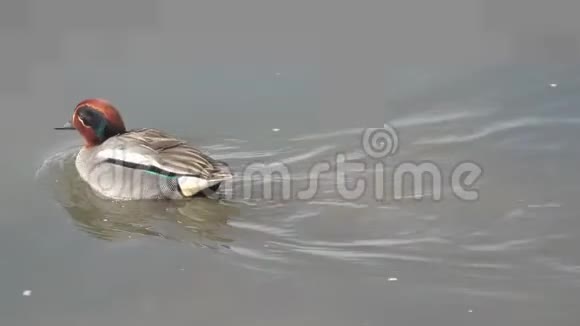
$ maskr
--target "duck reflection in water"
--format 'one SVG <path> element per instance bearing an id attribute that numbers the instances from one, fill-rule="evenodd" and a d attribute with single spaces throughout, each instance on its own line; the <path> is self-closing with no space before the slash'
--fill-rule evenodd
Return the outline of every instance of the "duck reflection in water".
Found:
<path id="1" fill-rule="evenodd" d="M 130 240 L 139 237 L 158 237 L 205 247 L 227 247 L 227 243 L 233 241 L 227 236 L 231 230 L 227 223 L 229 217 L 237 216 L 239 212 L 237 208 L 218 198 L 195 198 L 186 200 L 166 201 L 159 200 L 127 201 L 114 201 L 102 198 L 93 192 L 88 185 L 81 180 L 74 167 L 74 151 L 69 151 L 54 156 L 46 160 L 37 173 L 37 178 L 49 189 L 61 206 L 66 209 L 79 228 L 93 236 L 103 240 L 116 241 Z"/>

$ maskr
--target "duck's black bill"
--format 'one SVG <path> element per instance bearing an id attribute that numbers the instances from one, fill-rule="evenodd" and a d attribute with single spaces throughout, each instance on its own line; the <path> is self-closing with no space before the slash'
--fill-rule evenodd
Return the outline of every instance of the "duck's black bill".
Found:
<path id="1" fill-rule="evenodd" d="M 70 121 L 68 122 L 62 127 L 55 127 L 54 130 L 75 130 L 75 129 Z"/>

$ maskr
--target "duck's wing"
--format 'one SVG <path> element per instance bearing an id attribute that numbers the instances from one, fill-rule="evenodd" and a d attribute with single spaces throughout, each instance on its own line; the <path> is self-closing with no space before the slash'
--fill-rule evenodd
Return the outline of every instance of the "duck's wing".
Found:
<path id="1" fill-rule="evenodd" d="M 134 165 L 139 168 L 143 168 L 159 172 L 181 176 L 191 176 L 207 180 L 223 180 L 231 178 L 231 174 L 226 163 L 213 159 L 199 150 L 189 145 L 184 141 L 176 138 L 156 129 L 136 129 L 112 138 L 105 142 L 102 150 L 98 154 L 101 159 L 128 165 Z"/>

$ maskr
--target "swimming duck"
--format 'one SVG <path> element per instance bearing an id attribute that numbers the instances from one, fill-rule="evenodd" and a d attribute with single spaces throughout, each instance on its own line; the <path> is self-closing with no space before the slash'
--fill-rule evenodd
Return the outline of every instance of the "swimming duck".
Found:
<path id="1" fill-rule="evenodd" d="M 219 188 L 221 183 L 232 178 L 228 165 L 223 162 L 213 159 L 180 139 L 175 138 L 157 129 L 141 129 L 127 130 L 119 111 L 105 99 L 94 98 L 81 101 L 75 108 L 71 120 L 56 130 L 77 130 L 84 139 L 85 144 L 76 156 L 75 165 L 81 178 L 98 194 L 107 198 L 119 200 L 162 199 L 183 199 L 215 192 Z"/>

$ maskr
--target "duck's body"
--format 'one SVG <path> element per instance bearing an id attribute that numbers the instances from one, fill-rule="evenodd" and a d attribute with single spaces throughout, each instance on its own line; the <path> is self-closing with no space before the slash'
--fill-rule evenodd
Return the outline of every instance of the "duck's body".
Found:
<path id="1" fill-rule="evenodd" d="M 86 144 L 78 153 L 75 164 L 80 176 L 98 194 L 107 198 L 120 200 L 157 199 L 182 199 L 201 194 L 213 193 L 224 181 L 232 177 L 227 164 L 213 159 L 183 141 L 155 129 L 138 129 L 126 131 L 119 114 L 110 104 L 101 100 L 92 99 L 81 102 L 74 111 L 72 124 L 85 138 Z"/>

